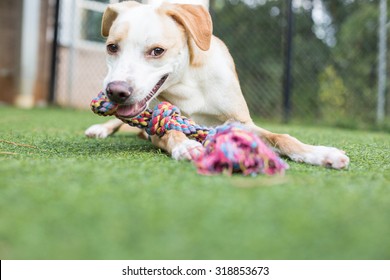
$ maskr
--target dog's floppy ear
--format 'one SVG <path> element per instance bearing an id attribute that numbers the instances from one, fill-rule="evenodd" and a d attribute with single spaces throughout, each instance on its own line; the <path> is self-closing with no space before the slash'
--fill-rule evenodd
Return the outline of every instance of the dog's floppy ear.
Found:
<path id="1" fill-rule="evenodd" d="M 211 41 L 212 33 L 212 22 L 211 17 L 209 13 L 206 8 L 200 5 L 182 4 L 174 4 L 164 3 L 161 7 L 165 12 L 180 24 L 184 26 L 185 30 L 188 32 L 195 43 L 200 49 L 205 51 L 209 49 Z"/>
<path id="2" fill-rule="evenodd" d="M 113 23 L 117 17 L 119 13 L 128 9 L 129 8 L 140 5 L 141 4 L 135 1 L 125 1 L 127 2 L 123 2 L 109 5 L 106 9 L 104 13 L 102 18 L 101 29 L 101 33 L 103 37 L 107 37 L 109 35 L 109 31 Z"/>

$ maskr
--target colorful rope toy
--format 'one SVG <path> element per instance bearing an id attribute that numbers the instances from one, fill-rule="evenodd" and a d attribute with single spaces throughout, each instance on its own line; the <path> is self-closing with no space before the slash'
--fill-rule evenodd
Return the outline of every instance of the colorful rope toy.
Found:
<path id="1" fill-rule="evenodd" d="M 193 121 L 181 115 L 179 108 L 167 102 L 160 102 L 153 110 L 147 109 L 138 116 L 131 118 L 124 118 L 116 114 L 117 104 L 112 103 L 102 91 L 98 96 L 91 101 L 91 108 L 94 113 L 103 116 L 109 116 L 114 115 L 131 126 L 145 129 L 148 134 L 162 136 L 169 130 L 175 130 L 183 132 L 187 137 L 202 143 L 204 147 L 204 153 L 192 160 L 201 174 L 234 173 L 241 173 L 245 175 L 255 175 L 260 173 L 269 175 L 278 174 L 283 174 L 288 165 L 275 153 L 256 135 L 247 130 L 244 126 L 238 123 L 232 123 L 219 126 L 215 128 L 210 128 L 198 125 Z"/>

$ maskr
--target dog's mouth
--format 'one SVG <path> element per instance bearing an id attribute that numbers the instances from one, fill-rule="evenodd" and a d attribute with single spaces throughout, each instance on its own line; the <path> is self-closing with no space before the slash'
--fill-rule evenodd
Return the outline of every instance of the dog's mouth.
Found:
<path id="1" fill-rule="evenodd" d="M 142 100 L 134 104 L 128 105 L 119 105 L 119 106 L 116 112 L 116 115 L 123 118 L 131 118 L 137 116 L 145 110 L 147 106 L 148 101 L 149 101 L 153 98 L 169 76 L 170 75 L 166 74 L 160 79 L 146 97 Z"/>

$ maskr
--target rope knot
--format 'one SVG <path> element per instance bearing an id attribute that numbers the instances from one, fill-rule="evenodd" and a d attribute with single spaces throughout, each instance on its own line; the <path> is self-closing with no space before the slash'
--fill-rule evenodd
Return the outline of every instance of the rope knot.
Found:
<path id="1" fill-rule="evenodd" d="M 148 126 L 146 129 L 147 133 L 151 135 L 156 135 L 160 136 L 164 135 L 166 131 L 171 129 L 180 114 L 179 108 L 167 102 L 160 102 L 154 109 Z"/>
<path id="2" fill-rule="evenodd" d="M 103 91 L 99 93 L 97 97 L 93 98 L 90 105 L 92 111 L 96 114 L 103 116 L 109 116 L 114 115 L 118 107 L 118 105 L 111 102 L 108 99 L 104 92 Z"/>

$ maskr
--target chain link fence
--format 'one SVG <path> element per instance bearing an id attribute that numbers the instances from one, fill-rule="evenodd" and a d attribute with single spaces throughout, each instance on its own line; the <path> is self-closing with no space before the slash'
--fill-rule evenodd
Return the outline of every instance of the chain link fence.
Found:
<path id="1" fill-rule="evenodd" d="M 225 42 L 234 58 L 242 89 L 252 114 L 259 117 L 276 120 L 282 120 L 285 108 L 284 98 L 287 64 L 290 68 L 292 82 L 290 88 L 291 111 L 290 115 L 291 120 L 352 126 L 358 123 L 374 124 L 375 120 L 377 101 L 378 61 L 378 35 L 379 1 L 325 0 L 294 0 L 292 7 L 292 21 L 288 21 L 288 0 L 210 0 L 210 10 L 214 25 L 214 34 Z M 120 1 L 102 0 L 98 1 L 78 0 L 62 1 L 61 9 L 60 50 L 56 95 L 56 102 L 62 105 L 83 108 L 87 108 L 91 99 L 100 90 L 106 71 L 103 39 L 100 35 L 100 23 L 102 14 L 107 4 Z M 288 26 L 292 26 L 291 57 L 288 57 Z M 389 112 L 390 102 L 386 102 L 384 111 Z"/>

